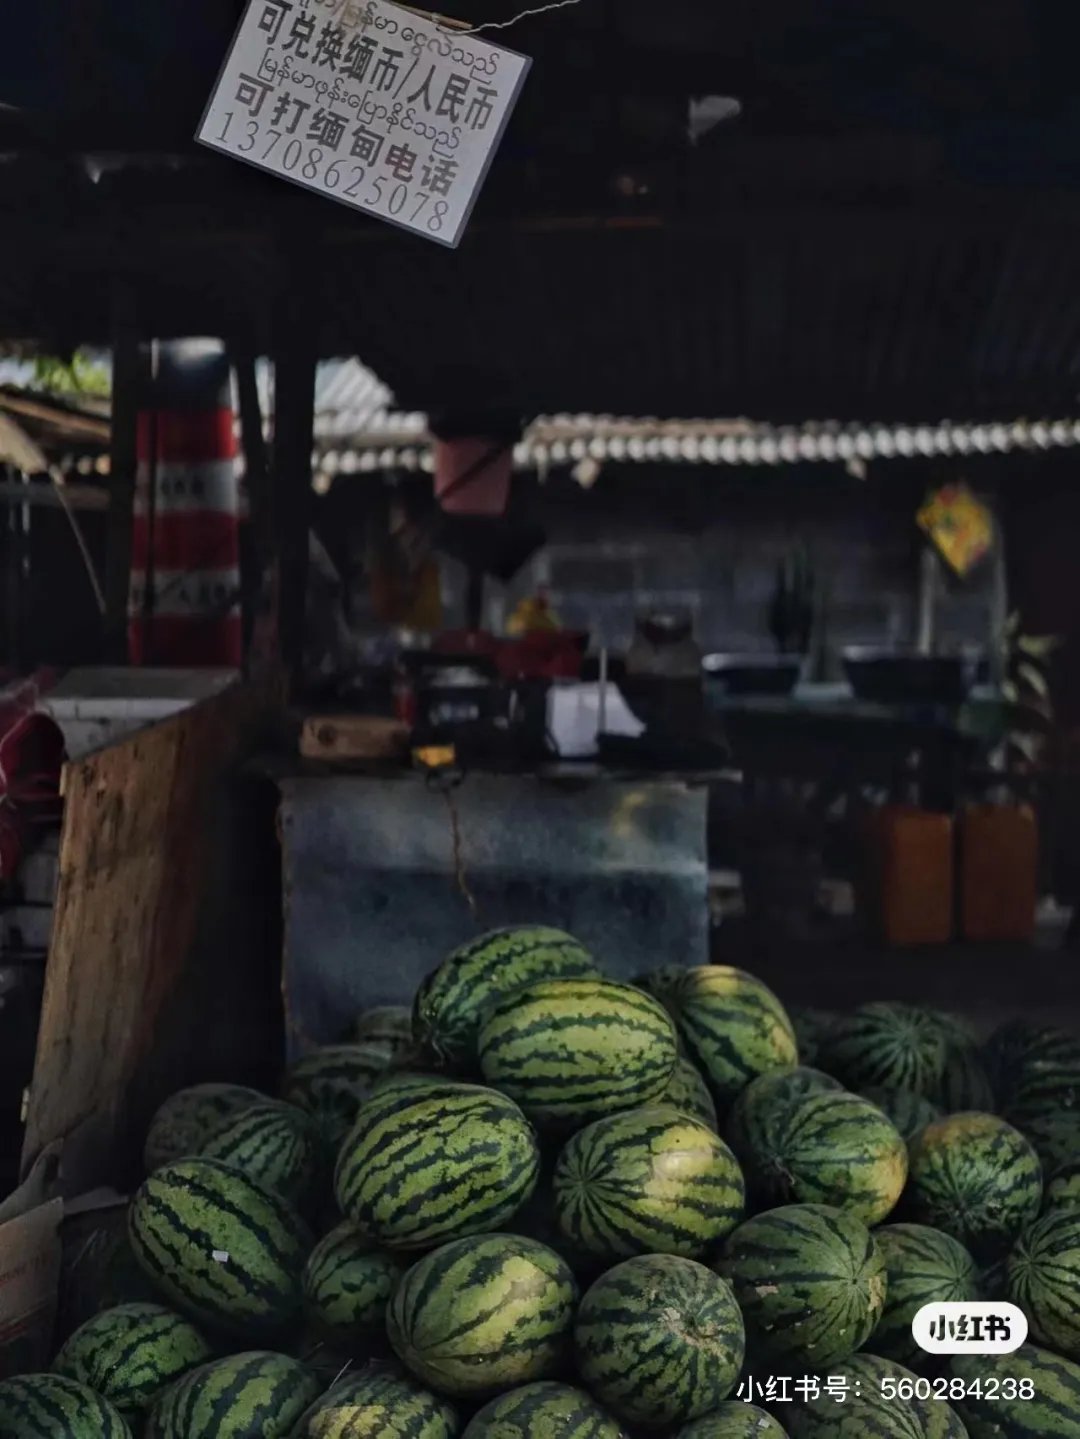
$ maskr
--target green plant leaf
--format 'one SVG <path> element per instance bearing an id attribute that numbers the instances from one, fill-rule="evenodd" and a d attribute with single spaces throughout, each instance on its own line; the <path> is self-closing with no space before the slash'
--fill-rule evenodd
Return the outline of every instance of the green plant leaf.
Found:
<path id="1" fill-rule="evenodd" d="M 1010 733 L 1008 740 L 1011 747 L 1033 764 L 1037 762 L 1045 745 L 1045 739 L 1042 735 L 1018 733 Z"/>
<path id="2" fill-rule="evenodd" d="M 1017 637 L 1016 646 L 1018 650 L 1034 659 L 1046 659 L 1061 645 L 1061 638 L 1057 636 L 1022 636 Z"/>
<path id="3" fill-rule="evenodd" d="M 1050 689 L 1046 676 L 1037 666 L 1027 662 L 1020 662 L 1017 666 L 1017 678 L 1022 681 L 1038 696 L 1043 699 L 1049 699 Z"/>

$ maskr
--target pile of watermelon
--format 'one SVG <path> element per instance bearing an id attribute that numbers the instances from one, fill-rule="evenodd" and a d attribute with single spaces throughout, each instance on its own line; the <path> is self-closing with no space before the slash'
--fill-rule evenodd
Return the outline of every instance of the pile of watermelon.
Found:
<path id="1" fill-rule="evenodd" d="M 631 985 L 606 979 L 591 953 L 559 930 L 524 928 L 487 934 L 450 955 L 425 980 L 412 1006 L 361 1013 L 347 1037 L 294 1063 L 275 1097 L 226 1083 L 195 1086 L 168 1099 L 145 1136 L 146 1179 L 134 1195 L 101 1310 L 64 1339 L 50 1372 L 0 1383 L 0 1439 L 619 1439 L 623 1436 L 734 1439 L 1070 1439 L 1080 1437 L 1080 1038 L 1014 1022 L 982 1042 L 954 1017 L 895 1003 L 869 1003 L 848 1014 L 789 1013 L 763 983 L 733 967 L 661 968 Z M 1004 1358 L 933 1359 L 912 1341 L 911 1318 L 928 1301 L 1009 1298 L 1027 1313 L 1030 1342 Z"/>

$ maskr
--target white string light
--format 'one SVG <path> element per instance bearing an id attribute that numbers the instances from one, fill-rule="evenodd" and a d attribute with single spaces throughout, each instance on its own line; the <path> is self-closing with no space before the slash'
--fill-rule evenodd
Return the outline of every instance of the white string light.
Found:
<path id="1" fill-rule="evenodd" d="M 936 426 L 877 425 L 871 428 L 797 429 L 790 427 L 740 435 L 699 434 L 687 423 L 687 433 L 621 433 L 612 421 L 613 434 L 573 434 L 570 418 L 566 416 L 563 434 L 544 441 L 526 435 L 514 448 L 515 467 L 528 468 L 539 464 L 581 464 L 585 459 L 601 465 L 610 460 L 739 465 L 771 465 L 823 461 L 862 465 L 879 458 L 904 459 L 943 455 L 983 455 L 1033 449 L 1046 450 L 1080 445 L 1080 420 L 969 424 L 943 423 Z M 396 467 L 431 471 L 431 451 L 422 443 L 389 445 L 383 438 L 380 443 L 313 455 L 313 469 L 329 478 L 338 473 L 364 473 Z M 69 466 L 85 473 L 93 461 L 71 456 Z"/>

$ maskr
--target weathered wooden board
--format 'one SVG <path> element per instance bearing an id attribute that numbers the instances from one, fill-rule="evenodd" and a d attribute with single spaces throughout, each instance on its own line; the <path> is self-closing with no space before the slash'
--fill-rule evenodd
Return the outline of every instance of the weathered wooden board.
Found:
<path id="1" fill-rule="evenodd" d="M 239 685 L 175 717 L 68 766 L 56 909 L 34 1074 L 28 1100 L 23 1171 L 51 1141 L 65 1140 L 64 1167 L 72 1184 L 82 1188 L 117 1179 L 130 1167 L 148 1116 L 166 1094 L 186 1083 L 215 1078 L 273 1082 L 280 1059 L 280 893 L 273 837 L 274 795 L 238 772 L 240 763 L 261 734 L 268 708 L 265 698 Z"/>
<path id="2" fill-rule="evenodd" d="M 304 758 L 334 763 L 369 760 L 400 759 L 407 754 L 410 731 L 408 725 L 396 719 L 378 716 L 328 714 L 307 716 L 301 729 L 300 752 Z"/>

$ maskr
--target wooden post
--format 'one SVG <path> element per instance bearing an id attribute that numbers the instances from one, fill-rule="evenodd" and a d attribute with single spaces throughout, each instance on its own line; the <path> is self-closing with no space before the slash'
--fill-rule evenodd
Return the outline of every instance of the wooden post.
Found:
<path id="1" fill-rule="evenodd" d="M 466 613 L 465 617 L 466 627 L 470 632 L 479 632 L 483 627 L 485 587 L 485 573 L 478 567 L 471 567 L 468 572 L 466 594 Z"/>
<path id="2" fill-rule="evenodd" d="M 236 378 L 244 458 L 245 483 L 248 501 L 248 523 L 241 530 L 241 588 L 244 628 L 245 665 L 249 674 L 261 672 L 279 661 L 273 637 L 276 633 L 276 616 L 272 613 L 274 598 L 272 571 L 275 547 L 268 455 L 257 382 L 256 354 L 250 346 L 241 344 L 231 347 L 231 359 Z"/>
<path id="3" fill-rule="evenodd" d="M 22 632 L 22 579 L 19 543 L 17 539 L 19 513 L 13 498 L 0 507 L 0 572 L 3 576 L 4 642 L 2 657 L 4 667 L 18 671 L 24 639 Z M 13 486 L 21 478 L 12 466 L 0 462 L 0 477 Z"/>
<path id="4" fill-rule="evenodd" d="M 296 293 L 285 293 L 278 309 L 284 323 L 275 336 L 275 406 L 272 498 L 276 539 L 279 641 L 281 658 L 292 690 L 301 678 L 304 648 L 310 528 L 312 513 L 312 457 L 314 441 L 314 403 L 316 360 L 316 340 L 311 312 Z"/>
<path id="5" fill-rule="evenodd" d="M 919 559 L 920 568 L 917 600 L 915 649 L 919 655 L 931 655 L 935 652 L 937 637 L 937 623 L 940 589 L 940 561 L 936 550 L 928 540 L 923 544 Z"/>
<path id="6" fill-rule="evenodd" d="M 989 631 L 988 641 L 990 682 L 999 692 L 1007 677 L 1005 657 L 1004 638 L 1010 612 L 1006 540 L 999 497 L 995 495 L 994 518 L 994 536 L 992 556 L 992 584 L 990 602 Z"/>
<path id="7" fill-rule="evenodd" d="M 127 627 L 132 553 L 134 507 L 137 472 L 137 419 L 143 375 L 134 287 L 129 280 L 120 279 L 116 281 L 113 299 L 113 356 L 110 491 L 106 569 L 105 659 L 123 665 L 128 659 Z"/>
<path id="8" fill-rule="evenodd" d="M 274 551 L 273 496 L 269 481 L 269 463 L 257 383 L 256 356 L 248 346 L 233 346 L 232 359 L 236 376 L 250 519 L 260 566 L 267 567 Z"/>

